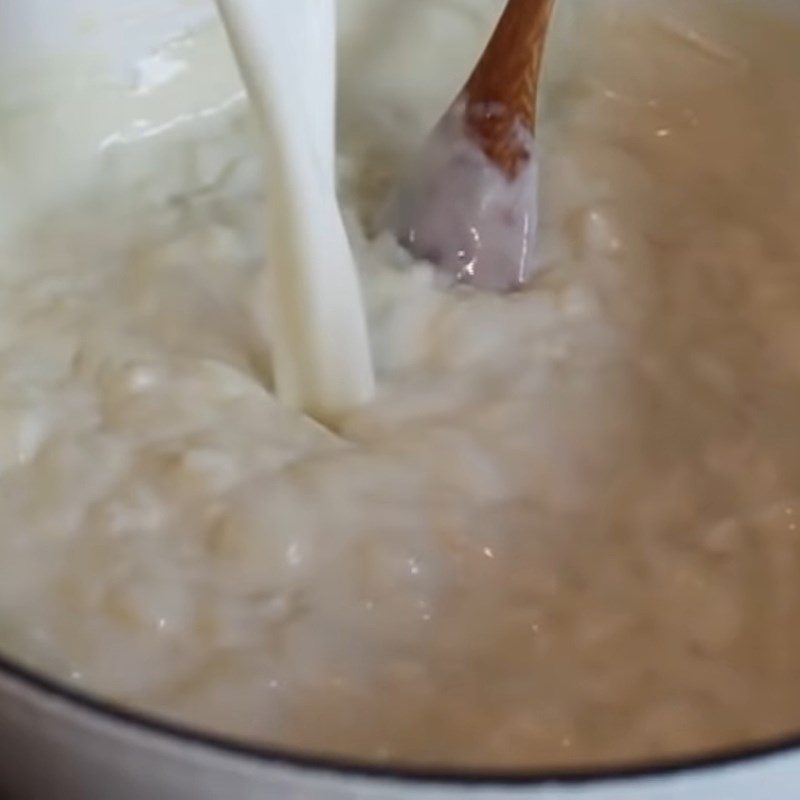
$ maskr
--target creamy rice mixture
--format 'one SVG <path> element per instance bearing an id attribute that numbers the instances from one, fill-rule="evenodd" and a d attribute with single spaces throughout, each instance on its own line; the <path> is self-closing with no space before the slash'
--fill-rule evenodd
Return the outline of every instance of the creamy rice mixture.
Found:
<path id="1" fill-rule="evenodd" d="M 500 0 L 350 0 L 343 8 L 340 175 L 343 202 L 363 275 L 380 386 L 378 399 L 332 432 L 278 405 L 270 392 L 270 364 L 251 297 L 263 250 L 261 171 L 241 94 L 217 27 L 171 45 L 159 62 L 189 65 L 164 85 L 118 97 L 107 86 L 90 97 L 134 121 L 104 141 L 89 182 L 79 191 L 70 165 L 69 198 L 31 214 L 6 237 L 0 256 L 0 640 L 6 653 L 95 694 L 249 740 L 365 759 L 422 764 L 532 767 L 665 756 L 763 739 L 800 728 L 800 205 L 800 32 L 723 0 L 589 0 L 562 3 L 553 33 L 542 119 L 541 271 L 528 290 L 508 297 L 452 288 L 371 227 L 393 181 L 457 89 L 499 14 Z M 35 128 L 36 108 L 9 104 L 1 113 L 6 154 Z M 8 160 L 3 208 L 23 206 Z"/>

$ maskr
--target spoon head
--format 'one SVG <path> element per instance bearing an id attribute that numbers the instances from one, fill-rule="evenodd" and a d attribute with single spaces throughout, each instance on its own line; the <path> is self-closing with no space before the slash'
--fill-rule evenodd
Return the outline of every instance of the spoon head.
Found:
<path id="1" fill-rule="evenodd" d="M 517 146 L 526 156 L 513 177 L 489 157 L 469 134 L 465 118 L 465 102 L 459 102 L 446 115 L 427 142 L 424 151 L 389 207 L 386 222 L 401 243 L 416 257 L 432 262 L 456 280 L 485 290 L 508 291 L 521 287 L 534 271 L 534 248 L 538 218 L 537 207 L 538 169 L 532 136 L 522 125 L 516 130 Z"/>

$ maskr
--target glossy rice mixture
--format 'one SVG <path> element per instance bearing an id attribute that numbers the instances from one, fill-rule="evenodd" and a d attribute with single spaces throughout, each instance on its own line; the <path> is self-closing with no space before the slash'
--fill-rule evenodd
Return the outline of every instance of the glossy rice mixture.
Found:
<path id="1" fill-rule="evenodd" d="M 562 4 L 553 34 L 542 118 L 541 272 L 525 292 L 503 297 L 450 287 L 385 236 L 367 236 L 390 186 L 463 79 L 499 14 L 500 0 L 353 0 L 343 5 L 340 189 L 364 280 L 380 386 L 378 401 L 347 418 L 337 434 L 279 406 L 270 393 L 269 356 L 251 298 L 263 251 L 261 172 L 241 93 L 217 28 L 173 44 L 160 58 L 185 65 L 172 83 L 112 99 L 132 123 L 106 138 L 87 187 L 29 217 L 0 250 L 0 634 L 4 652 L 90 691 L 200 727 L 259 742 L 363 759 L 421 764 L 534 767 L 683 754 L 764 739 L 800 728 L 800 108 L 797 103 L 800 31 L 722 0 L 587 0 Z M 3 111 L 7 142 L 23 143 L 30 107 Z M 6 208 L 21 189 L 5 176 Z"/>

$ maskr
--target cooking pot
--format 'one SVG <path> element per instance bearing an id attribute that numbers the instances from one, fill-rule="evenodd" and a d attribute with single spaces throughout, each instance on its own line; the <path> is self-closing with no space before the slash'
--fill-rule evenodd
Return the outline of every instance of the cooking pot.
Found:
<path id="1" fill-rule="evenodd" d="M 800 795 L 800 718 L 796 735 L 766 745 L 669 762 L 524 772 L 464 773 L 445 769 L 412 770 L 313 757 L 303 753 L 246 745 L 160 721 L 91 697 L 32 672 L 0 656 L 0 796 L 9 800 L 86 800 L 90 798 L 196 800 L 253 800 L 257 798 L 293 798 L 297 800 L 402 800 L 535 798 L 539 800 L 755 800 L 793 800 Z M 215 16 L 211 0 L 22 0 L 0 3 L 0 91 L 9 92 L 19 68 L 77 52 L 96 56 L 111 80 L 127 80 L 134 65 L 166 39 Z M 795 0 L 751 0 L 778 13 L 800 19 L 800 7 Z M 406 0 L 372 0 L 376 3 L 410 2 Z"/>

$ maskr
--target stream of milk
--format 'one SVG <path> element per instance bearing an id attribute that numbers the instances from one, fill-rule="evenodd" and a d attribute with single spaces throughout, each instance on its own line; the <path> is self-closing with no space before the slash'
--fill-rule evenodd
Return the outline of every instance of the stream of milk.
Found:
<path id="1" fill-rule="evenodd" d="M 218 5 L 255 112 L 260 124 L 271 189 L 267 194 L 268 269 L 255 299 L 257 318 L 268 321 L 264 326 L 271 348 L 276 393 L 285 402 L 327 423 L 373 397 L 374 381 L 364 310 L 355 266 L 337 202 L 335 183 L 335 80 L 336 0 L 218 0 Z"/>

